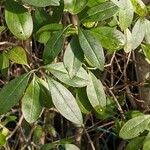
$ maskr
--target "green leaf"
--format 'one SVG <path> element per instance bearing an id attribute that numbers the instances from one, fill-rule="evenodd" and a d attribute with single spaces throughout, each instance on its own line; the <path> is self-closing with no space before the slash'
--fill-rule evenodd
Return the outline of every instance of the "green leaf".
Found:
<path id="1" fill-rule="evenodd" d="M 148 45 L 149 43 L 150 45 L 150 21 L 146 19 L 145 20 L 145 39 Z"/>
<path id="2" fill-rule="evenodd" d="M 50 143 L 42 145 L 40 150 L 54 150 L 52 149 L 56 148 L 57 144 L 53 143 Z"/>
<path id="3" fill-rule="evenodd" d="M 56 31 L 63 30 L 63 25 L 62 24 L 58 24 L 54 23 L 55 24 L 48 24 L 41 27 L 36 33 L 36 38 L 38 41 L 38 42 L 46 44 L 50 38 L 52 34 L 52 32 Z"/>
<path id="4" fill-rule="evenodd" d="M 130 0 L 121 0 L 120 2 L 121 8 L 119 10 L 119 23 L 122 30 L 126 30 L 131 24 L 133 19 L 134 14 L 134 10 L 132 4 Z"/>
<path id="5" fill-rule="evenodd" d="M 48 41 L 44 49 L 43 58 L 45 64 L 51 63 L 60 52 L 62 50 L 64 42 L 66 30 L 70 27 L 67 27 L 63 30 L 57 31 Z"/>
<path id="6" fill-rule="evenodd" d="M 98 21 L 102 21 L 110 18 L 115 14 L 118 12 L 118 5 L 117 7 L 114 3 L 110 2 L 105 2 L 97 6 L 90 8 L 82 19 L 81 22 L 90 22 L 94 21 L 94 22 Z"/>
<path id="7" fill-rule="evenodd" d="M 53 106 L 52 101 L 51 94 L 50 94 L 47 82 L 40 78 L 36 78 L 38 79 L 38 81 L 40 88 L 40 100 L 41 106 L 51 108 Z"/>
<path id="8" fill-rule="evenodd" d="M 48 18 L 50 18 L 50 22 L 53 23 L 60 23 L 63 16 L 64 10 L 64 0 L 60 0 L 60 5 L 58 6 L 51 6 L 51 11 L 53 12 L 52 15 Z"/>
<path id="9" fill-rule="evenodd" d="M 42 32 L 36 36 L 36 39 L 38 42 L 43 44 L 46 45 L 46 44 L 50 38 L 51 37 L 51 33 L 48 31 L 44 31 L 46 32 Z"/>
<path id="10" fill-rule="evenodd" d="M 142 147 L 144 139 L 145 139 L 145 136 L 141 136 L 143 137 L 137 137 L 131 140 L 125 149 L 126 150 L 138 150 Z M 148 150 L 148 149 L 147 148 L 147 150 Z"/>
<path id="11" fill-rule="evenodd" d="M 75 87 L 83 87 L 87 85 L 88 83 L 88 75 L 86 71 L 81 67 L 77 73 L 75 77 L 71 78 L 70 77 L 62 62 L 58 62 L 60 63 L 51 64 L 44 67 L 46 69 L 49 71 L 57 78 L 62 82 L 68 85 Z"/>
<path id="12" fill-rule="evenodd" d="M 88 98 L 92 106 L 96 111 L 97 112 L 99 112 L 100 111 L 102 107 L 106 106 L 106 96 L 104 90 L 104 88 L 100 80 L 97 79 L 94 74 L 90 72 L 89 74 L 90 82 L 87 86 L 87 90 L 86 88 Z"/>
<path id="13" fill-rule="evenodd" d="M 44 133 L 42 126 L 39 125 L 38 124 L 34 130 L 33 136 L 33 140 L 35 144 L 39 144 L 42 136 L 43 136 L 43 131 Z"/>
<path id="14" fill-rule="evenodd" d="M 131 0 L 132 4 L 134 8 L 134 10 L 139 16 L 143 17 L 147 15 L 148 11 L 145 5 L 142 0 Z"/>
<path id="15" fill-rule="evenodd" d="M 41 27 L 36 33 L 36 35 L 40 34 L 41 32 L 48 31 L 55 31 L 62 30 L 63 29 L 63 25 L 61 24 L 54 23 L 52 24 L 48 24 Z"/>
<path id="16" fill-rule="evenodd" d="M 149 150 L 150 148 L 150 132 L 149 132 L 146 137 L 143 143 L 143 149 L 141 150 Z"/>
<path id="17" fill-rule="evenodd" d="M 140 133 L 142 133 L 146 128 L 150 122 L 150 115 L 145 115 L 143 116 L 144 115 L 136 117 L 135 117 L 126 122 L 123 127 L 122 127 L 120 131 L 119 136 L 124 139 L 131 139 L 136 137 L 140 135 Z"/>
<path id="18" fill-rule="evenodd" d="M 138 19 L 134 26 L 132 30 L 132 49 L 134 50 L 140 45 L 144 38 L 145 34 L 145 25 L 144 27 L 145 23 L 145 20 L 141 18 L 139 19 Z"/>
<path id="19" fill-rule="evenodd" d="M 92 7 L 100 4 L 101 3 L 108 1 L 106 0 L 88 0 L 87 6 L 90 7 Z"/>
<path id="20" fill-rule="evenodd" d="M 64 145 L 65 149 L 66 150 L 80 150 L 78 147 L 72 144 L 66 144 Z"/>
<path id="21" fill-rule="evenodd" d="M 79 41 L 82 49 L 86 57 L 94 67 L 99 68 L 101 70 L 105 69 L 104 68 L 105 59 L 103 49 L 98 40 L 92 35 L 90 31 L 86 30 L 79 30 Z"/>
<path id="22" fill-rule="evenodd" d="M 14 0 L 7 0 L 5 4 L 5 19 L 8 27 L 11 32 L 18 38 L 24 40 L 28 39 L 31 36 L 33 28 L 33 23 L 32 18 L 30 14 L 23 6 L 18 3 L 13 1 Z"/>
<path id="23" fill-rule="evenodd" d="M 118 30 L 114 29 L 116 28 L 107 27 L 109 26 L 105 26 L 101 27 L 93 28 L 92 31 L 93 35 L 101 42 L 102 46 L 103 47 L 109 51 L 110 52 L 115 52 L 113 51 L 118 50 L 122 49 L 126 42 L 125 38 L 123 34 L 123 33 Z"/>
<path id="24" fill-rule="evenodd" d="M 68 45 L 65 52 L 64 57 L 64 65 L 69 74 L 70 78 L 73 78 L 77 73 L 81 67 L 82 66 L 82 62 L 84 58 L 84 55 L 81 48 L 77 37 L 75 36 Z"/>
<path id="25" fill-rule="evenodd" d="M 24 65 L 28 65 L 27 60 L 27 58 L 25 50 L 20 46 L 16 46 L 14 47 L 8 51 L 7 55 L 10 60 L 16 63 Z"/>
<path id="26" fill-rule="evenodd" d="M 33 19 L 34 23 L 34 32 L 38 32 L 36 31 L 40 29 L 38 28 L 40 28 L 46 24 L 48 24 L 50 21 L 50 17 L 46 11 L 45 8 L 41 8 L 37 7 L 39 8 L 35 8 L 34 15 L 34 21 Z"/>
<path id="27" fill-rule="evenodd" d="M 4 52 L 0 54 L 0 70 L 4 70 L 8 68 L 9 66 L 9 60 L 6 53 Z"/>
<path id="28" fill-rule="evenodd" d="M 53 6 L 59 6 L 60 2 L 60 0 L 43 0 L 45 1 L 37 0 L 21 0 L 24 2 L 37 7 L 45 7 L 50 5 Z"/>
<path id="29" fill-rule="evenodd" d="M 132 51 L 132 35 L 129 29 L 128 28 L 126 29 L 124 35 L 125 33 L 126 42 L 124 46 L 124 51 L 127 53 Z"/>
<path id="30" fill-rule="evenodd" d="M 82 125 L 83 124 L 83 120 L 81 112 L 74 97 L 73 96 L 70 91 L 61 84 L 58 82 L 54 80 L 49 78 L 47 81 L 48 82 L 50 93 L 51 91 L 52 100 L 54 104 L 57 109 L 61 114 L 63 116 L 70 121 L 76 124 Z"/>
<path id="31" fill-rule="evenodd" d="M 3 135 L 1 131 L 0 134 L 0 146 L 4 146 L 6 142 L 6 136 Z"/>
<path id="32" fill-rule="evenodd" d="M 7 28 L 5 26 L 0 26 L 0 33 L 1 33 Z"/>
<path id="33" fill-rule="evenodd" d="M 64 0 L 65 8 L 65 9 L 71 13 L 72 14 L 76 14 L 80 12 L 86 7 L 87 1 L 88 0 Z"/>
<path id="34" fill-rule="evenodd" d="M 81 88 L 79 89 L 78 90 L 76 96 L 77 102 L 79 106 L 81 111 L 83 112 L 81 113 L 88 114 L 93 110 L 92 107 L 91 103 L 89 101 L 87 96 L 86 89 L 85 88 Z"/>
<path id="35" fill-rule="evenodd" d="M 30 77 L 30 73 L 26 73 L 28 74 L 24 74 L 16 78 L 11 81 L 0 90 L 0 114 L 6 113 L 8 111 L 14 106 L 16 105 L 21 98 L 23 94 L 23 93 L 25 90 L 28 83 L 29 77 Z"/>
<path id="36" fill-rule="evenodd" d="M 150 62 L 150 45 L 144 45 L 142 44 L 141 46 L 147 61 L 148 61 L 149 64 Z"/>
<path id="37" fill-rule="evenodd" d="M 42 108 L 40 104 L 39 98 L 40 94 L 40 89 L 39 85 L 35 79 L 36 79 L 35 76 L 34 76 L 31 82 L 27 88 L 24 95 L 22 99 L 22 112 L 24 117 L 27 122 L 31 123 L 35 122 L 38 118 L 42 110 Z"/>

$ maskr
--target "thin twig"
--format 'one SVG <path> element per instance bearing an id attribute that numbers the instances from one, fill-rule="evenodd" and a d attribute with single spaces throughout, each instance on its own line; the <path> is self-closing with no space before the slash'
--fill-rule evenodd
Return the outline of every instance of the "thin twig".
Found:
<path id="1" fill-rule="evenodd" d="M 24 117 L 22 116 L 24 115 L 22 115 L 16 127 L 15 128 L 7 138 L 7 140 L 12 137 L 21 125 Z"/>
<path id="2" fill-rule="evenodd" d="M 91 139 L 91 138 L 86 129 L 84 128 L 85 133 L 88 139 L 91 146 L 92 150 L 96 150 L 92 140 Z"/>
<path id="3" fill-rule="evenodd" d="M 0 45 L 9 45 L 16 46 L 16 44 L 11 42 L 5 41 L 1 42 L 0 41 Z"/>
<path id="4" fill-rule="evenodd" d="M 110 91 L 112 90 L 108 88 L 109 92 L 112 96 L 114 100 L 117 105 L 119 111 L 123 119 L 125 119 L 125 116 L 120 104 L 119 103 L 116 97 L 112 91 Z"/>

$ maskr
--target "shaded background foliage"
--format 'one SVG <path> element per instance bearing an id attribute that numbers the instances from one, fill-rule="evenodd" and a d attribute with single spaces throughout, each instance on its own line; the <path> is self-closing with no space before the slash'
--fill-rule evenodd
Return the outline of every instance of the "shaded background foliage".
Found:
<path id="1" fill-rule="evenodd" d="M 47 150 L 51 149 L 82 150 L 97 150 L 101 149 L 120 150 L 124 149 L 133 150 L 139 149 L 148 150 L 150 141 L 149 128 L 150 119 L 149 112 L 150 99 L 149 101 L 150 90 L 149 88 L 150 36 L 149 1 L 133 0 L 49 0 L 42 1 L 36 0 L 2 0 L 0 3 L 0 84 L 1 88 L 0 93 L 0 143 L 1 149 L 15 150 L 18 149 L 35 149 Z"/>

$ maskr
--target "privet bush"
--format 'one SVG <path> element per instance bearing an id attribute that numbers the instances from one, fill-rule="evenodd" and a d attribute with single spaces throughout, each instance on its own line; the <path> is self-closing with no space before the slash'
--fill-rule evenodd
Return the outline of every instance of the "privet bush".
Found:
<path id="1" fill-rule="evenodd" d="M 149 64 L 150 58 L 150 32 L 149 7 L 140 0 L 42 0 L 1 0 L 0 3 L 0 41 L 0 61 L 1 79 L 0 102 L 1 125 L 0 140 L 0 145 L 6 149 L 40 149 L 44 150 L 55 149 L 78 150 L 79 149 L 117 149 L 117 147 L 123 146 L 130 150 L 138 150 L 140 147 L 146 150 L 150 149 L 150 134 L 149 132 L 150 116 L 133 110 L 136 103 L 134 99 L 131 100 L 132 94 L 131 89 L 135 84 L 131 87 L 128 82 L 135 74 L 129 66 L 130 62 L 134 63 L 133 54 L 137 51 Z M 114 142 L 110 142 L 110 136 L 114 137 Z M 132 74 L 129 73 L 130 77 L 126 75 L 128 69 Z M 122 145 L 123 138 L 126 144 Z M 120 140 L 119 144 L 115 141 Z M 136 93 L 138 90 L 132 91 Z M 129 143 L 126 147 L 127 142 Z"/>

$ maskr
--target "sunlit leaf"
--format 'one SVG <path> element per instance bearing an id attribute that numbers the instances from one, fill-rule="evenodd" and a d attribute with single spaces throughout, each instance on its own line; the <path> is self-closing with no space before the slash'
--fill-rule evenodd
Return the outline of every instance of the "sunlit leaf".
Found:
<path id="1" fill-rule="evenodd" d="M 70 78 L 72 78 L 76 75 L 80 68 L 81 68 L 83 59 L 84 59 L 84 55 L 81 48 L 77 37 L 74 37 L 70 43 L 68 45 L 65 52 L 64 57 L 64 65 L 69 74 Z"/>
<path id="2" fill-rule="evenodd" d="M 76 14 L 80 12 L 81 10 L 82 12 L 82 9 L 86 7 L 87 1 L 88 0 L 64 0 L 65 8 L 66 10 L 73 14 Z"/>
<path id="3" fill-rule="evenodd" d="M 143 116 L 144 115 L 136 117 L 135 117 L 126 122 L 120 131 L 119 135 L 120 135 L 121 138 L 126 139 L 131 139 L 136 137 L 140 135 L 146 128 L 150 122 L 150 115 L 145 115 Z"/>
<path id="4" fill-rule="evenodd" d="M 106 107 L 106 96 L 104 90 L 104 88 L 100 80 L 99 80 L 95 77 L 93 73 L 90 72 L 89 74 L 90 82 L 87 86 L 87 95 L 90 102 L 94 109 L 98 112 L 99 112 L 100 108 L 104 107 L 105 105 Z"/>
<path id="5" fill-rule="evenodd" d="M 33 28 L 33 23 L 32 18 L 30 14 L 27 9 L 26 9 L 21 5 L 18 3 L 11 0 L 7 0 L 5 3 L 5 19 L 8 27 L 11 32 L 18 38 L 24 40 L 28 39 L 31 36 Z"/>
<path id="6" fill-rule="evenodd" d="M 9 59 L 16 63 L 26 65 L 28 65 L 27 60 L 26 52 L 23 48 L 19 46 L 16 46 L 14 47 L 8 51 L 7 55 Z"/>
<path id="7" fill-rule="evenodd" d="M 70 77 L 62 62 L 58 62 L 60 63 L 56 63 L 45 66 L 44 68 L 51 72 L 52 74 L 62 82 L 68 85 L 75 87 L 83 87 L 87 85 L 88 83 L 88 75 L 86 71 L 81 67 L 78 71 L 76 75 L 72 78 L 70 78 Z"/>
<path id="8" fill-rule="evenodd" d="M 60 113 L 62 115 L 67 119 L 72 122 L 76 124 L 82 125 L 83 124 L 83 120 L 81 112 L 74 97 L 73 96 L 70 91 L 61 84 L 58 82 L 52 79 L 48 78 L 47 80 L 50 92 L 51 92 L 52 100 L 55 106 Z"/>
<path id="9" fill-rule="evenodd" d="M 34 6 L 39 7 L 43 7 L 51 5 L 54 6 L 59 6 L 59 4 L 60 0 L 43 0 L 45 1 L 37 0 L 22 0 L 22 1 Z"/>

